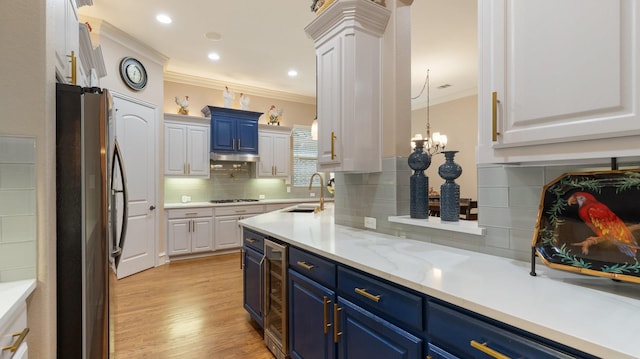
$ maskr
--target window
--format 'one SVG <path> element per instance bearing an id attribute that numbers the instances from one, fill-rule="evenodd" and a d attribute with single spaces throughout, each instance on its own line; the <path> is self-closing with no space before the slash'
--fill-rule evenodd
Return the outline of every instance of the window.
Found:
<path id="1" fill-rule="evenodd" d="M 309 187 L 309 179 L 313 173 L 317 172 L 317 140 L 312 140 L 311 135 L 311 126 L 294 126 L 292 131 L 293 145 L 293 177 L 292 182 L 293 186 L 300 186 Z"/>

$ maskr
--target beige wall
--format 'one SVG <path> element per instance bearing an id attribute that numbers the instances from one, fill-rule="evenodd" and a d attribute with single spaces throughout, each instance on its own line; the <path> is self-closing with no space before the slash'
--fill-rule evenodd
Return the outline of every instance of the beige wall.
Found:
<path id="1" fill-rule="evenodd" d="M 194 116 L 203 116 L 201 109 L 208 105 L 224 107 L 222 92 L 223 88 L 214 88 L 170 81 L 164 81 L 164 95 L 163 112 L 177 114 L 179 107 L 175 102 L 175 96 L 182 100 L 185 96 L 189 96 L 189 115 Z M 284 110 L 281 122 L 281 126 L 306 125 L 310 126 L 316 115 L 316 106 L 314 105 L 285 100 L 269 98 L 261 94 L 244 93 L 250 98 L 249 111 L 266 113 L 272 104 Z M 231 107 L 235 109 L 241 109 L 239 101 L 240 95 L 243 91 L 242 87 L 236 85 L 230 84 L 228 89 L 236 95 Z M 266 124 L 267 120 L 266 115 L 260 116 L 260 123 Z"/>
<path id="2" fill-rule="evenodd" d="M 54 26 L 50 9 L 53 5 L 53 0 L 3 1 L 0 17 L 0 85 L 0 107 L 2 111 L 0 118 L 0 133 L 4 134 L 34 137 L 36 141 L 36 197 L 37 229 L 37 287 L 34 293 L 28 300 L 28 324 L 31 329 L 28 339 L 31 358 L 48 358 L 55 350 L 55 234 L 56 230 L 55 201 L 55 163 L 55 83 L 53 41 Z"/>
<path id="3" fill-rule="evenodd" d="M 477 145 L 478 128 L 477 119 L 477 96 L 474 95 L 435 105 L 430 106 L 429 114 L 431 127 L 431 132 L 439 132 L 448 136 L 447 150 L 458 150 L 454 160 L 463 168 L 463 173 L 456 181 L 460 186 L 461 198 L 470 198 L 477 199 L 477 175 L 475 150 Z M 432 158 L 432 163 L 425 173 L 429 178 L 429 185 L 439 192 L 439 187 L 444 181 L 438 174 L 438 166 L 444 162 L 443 155 L 439 154 Z M 412 111 L 412 136 L 419 133 L 426 137 L 426 107 Z M 409 155 L 409 140 L 407 140 L 407 151 L 405 155 Z"/>

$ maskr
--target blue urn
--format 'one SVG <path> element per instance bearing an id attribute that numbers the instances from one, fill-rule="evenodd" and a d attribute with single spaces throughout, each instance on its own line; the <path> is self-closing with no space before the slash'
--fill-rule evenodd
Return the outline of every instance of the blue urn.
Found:
<path id="1" fill-rule="evenodd" d="M 441 185 L 440 202 L 440 212 L 441 220 L 455 222 L 459 221 L 460 207 L 460 187 L 454 180 L 458 178 L 462 173 L 462 167 L 454 161 L 454 156 L 459 151 L 443 151 L 446 162 L 439 166 L 438 171 L 439 175 L 446 181 Z"/>
<path id="2" fill-rule="evenodd" d="M 412 218 L 423 219 L 428 218 L 428 178 L 423 172 L 431 165 L 431 157 L 428 152 L 424 152 L 424 140 L 415 140 L 415 149 L 408 158 L 408 165 L 414 172 L 410 178 L 410 217 Z"/>

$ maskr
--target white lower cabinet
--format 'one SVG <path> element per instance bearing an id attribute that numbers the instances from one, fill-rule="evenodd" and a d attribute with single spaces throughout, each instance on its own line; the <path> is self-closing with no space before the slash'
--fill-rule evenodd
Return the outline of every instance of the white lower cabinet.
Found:
<path id="1" fill-rule="evenodd" d="M 13 313 L 6 326 L 0 327 L 0 348 L 2 349 L 0 352 L 0 359 L 28 359 L 28 349 L 27 342 L 25 338 L 28 332 L 27 325 L 27 311 L 26 302 L 22 302 L 17 310 Z M 13 348 L 16 344 L 18 348 Z"/>
<path id="2" fill-rule="evenodd" d="M 242 232 L 238 222 L 240 220 L 251 217 L 264 212 L 264 205 L 245 205 L 243 206 L 238 206 L 220 207 L 215 209 L 215 250 L 220 250 L 238 248 L 242 247 Z"/>
<path id="3" fill-rule="evenodd" d="M 214 250 L 213 243 L 214 226 L 213 219 L 213 208 L 199 208 L 197 209 L 184 209 L 168 210 L 167 217 L 168 218 L 167 225 L 168 255 L 170 256 L 204 252 Z"/>

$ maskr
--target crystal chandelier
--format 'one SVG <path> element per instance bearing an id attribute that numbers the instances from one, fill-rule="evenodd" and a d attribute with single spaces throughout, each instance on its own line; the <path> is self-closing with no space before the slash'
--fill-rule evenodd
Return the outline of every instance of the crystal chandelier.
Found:
<path id="1" fill-rule="evenodd" d="M 427 137 L 423 138 L 422 134 L 416 134 L 412 140 L 412 149 L 415 148 L 415 140 L 423 140 L 424 142 L 425 151 L 432 155 L 432 156 L 441 152 L 444 150 L 447 144 L 447 136 L 439 132 L 435 132 L 431 135 L 430 122 L 430 93 L 429 72 L 428 68 L 425 85 L 427 90 L 427 104 L 426 111 L 427 109 L 426 126 L 426 136 Z"/>

